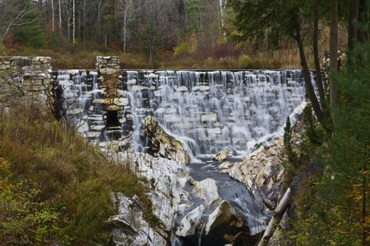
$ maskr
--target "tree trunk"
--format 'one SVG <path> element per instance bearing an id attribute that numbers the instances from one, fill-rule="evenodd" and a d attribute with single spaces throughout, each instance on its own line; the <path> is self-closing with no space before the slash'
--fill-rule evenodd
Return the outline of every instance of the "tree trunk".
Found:
<path id="1" fill-rule="evenodd" d="M 329 118 L 329 114 L 327 108 L 327 103 L 323 84 L 322 73 L 320 64 L 318 47 L 319 31 L 319 15 L 318 13 L 319 9 L 318 2 L 316 2 L 314 8 L 314 20 L 313 41 L 313 51 L 314 59 L 316 74 L 316 83 L 317 85 L 320 98 L 321 108 L 323 112 L 325 120 Z"/>
<path id="2" fill-rule="evenodd" d="M 97 27 L 97 33 L 96 38 L 97 36 L 97 41 L 99 42 L 101 41 L 100 36 L 101 38 L 101 25 L 102 9 L 102 2 L 104 1 L 100 0 L 98 2 L 98 10 L 97 25 L 98 29 Z"/>
<path id="3" fill-rule="evenodd" d="M 369 18 L 368 14 L 369 10 L 366 5 L 366 1 L 364 0 L 359 0 L 359 14 L 358 18 L 360 23 L 364 24 L 369 22 Z M 361 28 L 358 29 L 357 37 L 357 41 L 361 43 L 363 43 L 367 41 L 369 41 L 369 28 L 368 26 L 368 30 L 361 30 Z"/>
<path id="4" fill-rule="evenodd" d="M 128 19 L 129 9 L 131 5 L 132 1 L 130 0 L 126 0 L 125 3 L 124 13 L 123 20 L 124 18 L 123 27 L 123 52 L 126 52 L 127 42 L 127 31 Z"/>
<path id="5" fill-rule="evenodd" d="M 153 66 L 154 68 L 154 48 L 150 47 L 149 54 L 149 62 L 152 68 Z"/>
<path id="6" fill-rule="evenodd" d="M 73 3 L 72 10 L 72 19 L 73 17 L 72 26 L 72 43 L 75 44 L 76 42 L 76 36 L 75 38 L 76 30 L 76 17 L 75 4 L 75 0 L 73 0 L 72 5 Z"/>
<path id="7" fill-rule="evenodd" d="M 281 220 L 289 204 L 291 195 L 290 196 L 291 191 L 290 188 L 288 188 L 279 204 L 276 208 L 273 213 L 273 216 L 268 225 L 258 245 L 259 246 L 267 246 L 270 239 L 273 235 Z"/>
<path id="8" fill-rule="evenodd" d="M 86 48 L 86 40 L 87 24 L 87 5 L 86 0 L 84 0 L 83 3 L 83 38 L 84 48 Z"/>
<path id="9" fill-rule="evenodd" d="M 367 166 L 366 165 L 366 160 L 363 165 L 362 176 L 363 176 L 362 185 L 362 222 L 363 226 L 362 231 L 363 236 L 362 239 L 362 245 L 365 246 L 367 245 L 368 231 L 366 223 L 367 213 L 366 214 L 367 196 L 366 192 L 367 190 L 367 179 L 366 174 L 368 170 Z"/>
<path id="10" fill-rule="evenodd" d="M 302 72 L 304 79 L 305 84 L 306 92 L 310 101 L 311 101 L 312 107 L 316 116 L 318 120 L 322 126 L 325 126 L 324 121 L 324 115 L 319 103 L 319 102 L 314 91 L 313 85 L 312 85 L 310 73 L 306 59 L 304 51 L 303 41 L 302 40 L 301 35 L 299 29 L 298 31 L 297 29 L 295 38 L 299 49 L 300 59 L 302 68 Z"/>
<path id="11" fill-rule="evenodd" d="M 61 35 L 62 29 L 62 13 L 61 0 L 58 0 L 58 7 L 59 23 L 59 32 Z"/>
<path id="12" fill-rule="evenodd" d="M 350 51 L 353 50 L 355 42 L 357 41 L 357 31 L 358 33 L 357 26 L 356 26 L 359 20 L 359 0 L 351 0 L 350 3 L 349 17 L 348 30 L 348 48 Z"/>
<path id="13" fill-rule="evenodd" d="M 338 72 L 338 0 L 331 0 L 331 12 L 330 35 L 330 74 L 335 76 Z M 335 122 L 335 118 L 333 114 L 333 110 L 337 107 L 338 103 L 339 95 L 339 91 L 338 87 L 331 78 L 330 83 L 330 104 L 332 112 L 332 118 L 333 122 Z"/>
<path id="14" fill-rule="evenodd" d="M 52 31 L 54 34 L 55 28 L 55 22 L 54 7 L 54 0 L 51 0 L 51 19 L 52 25 L 51 23 L 52 27 Z"/>

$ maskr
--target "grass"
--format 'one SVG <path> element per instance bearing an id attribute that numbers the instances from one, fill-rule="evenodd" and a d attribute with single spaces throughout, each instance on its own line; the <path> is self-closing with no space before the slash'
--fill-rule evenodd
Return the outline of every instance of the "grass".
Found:
<path id="1" fill-rule="evenodd" d="M 52 67 L 55 69 L 96 69 L 96 56 L 120 56 L 120 67 L 123 69 L 267 69 L 300 68 L 300 63 L 297 49 L 288 46 L 284 49 L 274 51 L 256 50 L 253 45 L 248 45 L 240 46 L 229 43 L 223 43 L 212 47 L 204 46 L 196 46 L 181 50 L 181 45 L 173 50 L 161 50 L 155 55 L 154 64 L 150 64 L 147 56 L 143 53 L 139 52 L 123 53 L 118 50 L 114 50 L 98 51 L 98 47 L 93 47 L 87 48 L 80 44 L 75 46 L 62 44 L 59 46 L 54 46 L 53 49 L 35 49 L 18 46 L 15 48 L 9 49 L 5 47 L 0 48 L 0 53 L 4 53 L 3 55 L 45 56 L 52 57 Z M 308 57 L 310 64 L 312 64 L 312 58 Z"/>
<path id="2" fill-rule="evenodd" d="M 117 163 L 105 158 L 101 153 L 87 143 L 72 127 L 56 121 L 45 106 L 36 102 L 18 100 L 13 103 L 8 102 L 11 106 L 9 111 L 4 106 L 0 106 L 0 164 L 0 180 L 5 181 L 0 183 L 0 205 L 8 208 L 0 212 L 0 241 L 2 245 L 11 245 L 23 243 L 30 244 L 47 244 L 53 242 L 57 242 L 67 245 L 80 245 L 107 244 L 110 236 L 110 225 L 104 222 L 111 216 L 116 213 L 111 198 L 111 191 L 122 192 L 127 196 L 137 195 L 151 214 L 151 203 L 145 194 L 146 190 L 139 182 L 135 175 L 128 170 L 127 163 Z M 25 229 L 14 233 L 14 228 L 19 228 L 20 223 Z M 18 211 L 23 205 L 25 210 Z M 17 204 L 12 207 L 8 204 Z M 30 216 L 35 219 L 30 220 Z"/>

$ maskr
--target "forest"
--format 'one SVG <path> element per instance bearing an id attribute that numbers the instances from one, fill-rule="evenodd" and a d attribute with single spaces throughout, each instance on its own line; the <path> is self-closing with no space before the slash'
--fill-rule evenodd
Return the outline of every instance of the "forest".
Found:
<path id="1" fill-rule="evenodd" d="M 295 0 L 281 1 L 259 0 L 33 0 L 0 0 L 0 55 L 47 55 L 53 58 L 53 66 L 59 68 L 94 68 L 95 56 L 102 54 L 115 54 L 121 57 L 121 68 L 185 68 L 204 69 L 295 68 L 302 69 L 308 104 L 303 113 L 303 129 L 299 146 L 291 146 L 294 127 L 287 121 L 284 138 L 287 158 L 285 165 L 286 187 L 291 187 L 298 176 L 310 167 L 315 169 L 299 185 L 291 203 L 295 213 L 289 215 L 289 228 L 280 228 L 279 245 L 369 245 L 370 239 L 369 165 L 370 157 L 369 97 L 370 91 L 370 0 L 331 1 L 315 0 L 311 1 Z M 18 105 L 12 113 L 0 118 L 0 203 L 9 205 L 0 212 L 0 232 L 6 246 L 21 243 L 47 244 L 53 241 L 75 244 L 108 244 L 109 229 L 100 223 L 113 208 L 107 201 L 107 191 L 117 186 L 126 194 L 138 193 L 150 208 L 150 202 L 145 196 L 145 189 L 139 185 L 133 174 L 111 162 L 107 165 L 98 165 L 107 161 L 92 149 L 70 128 L 43 114 L 39 107 L 31 105 L 31 110 L 22 110 L 26 105 Z M 325 51 L 330 61 L 324 75 L 322 59 Z M 316 85 L 312 85 L 311 72 L 315 74 Z M 64 150 L 70 151 L 70 158 L 62 154 Z M 111 168 L 116 170 L 112 178 L 108 172 Z M 44 174 L 49 174 L 51 178 L 44 181 Z M 93 200 L 94 192 L 102 195 Z M 149 208 L 147 217 L 154 219 Z M 124 175 L 129 185 L 119 178 Z M 82 207 L 92 207 L 84 212 Z M 102 213 L 100 207 L 106 208 Z"/>
<path id="2" fill-rule="evenodd" d="M 295 67 L 299 66 L 298 56 L 293 41 L 288 39 L 279 47 L 268 49 L 269 45 L 266 39 L 253 43 L 245 41 L 236 43 L 238 32 L 232 24 L 235 13 L 226 0 L 84 0 L 80 1 L 70 0 L 1 0 L 0 5 L 0 35 L 3 46 L 2 53 L 13 54 L 34 54 L 52 56 L 54 67 L 94 68 L 94 56 L 101 54 L 112 54 L 121 56 L 122 68 L 155 68 L 159 67 L 182 68 L 266 68 Z M 323 33 L 326 32 L 324 23 L 321 27 Z M 70 59 L 73 54 L 78 59 Z M 322 35 L 323 41 L 326 35 Z M 345 38 L 341 36 L 341 41 Z"/>

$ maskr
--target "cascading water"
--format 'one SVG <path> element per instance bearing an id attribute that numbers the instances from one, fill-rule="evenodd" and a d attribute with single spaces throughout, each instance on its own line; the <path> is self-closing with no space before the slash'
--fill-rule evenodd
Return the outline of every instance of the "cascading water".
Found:
<path id="1" fill-rule="evenodd" d="M 239 155 L 243 154 L 264 138 L 271 137 L 281 129 L 290 113 L 304 101 L 304 92 L 303 81 L 299 70 L 283 70 L 279 71 L 258 70 L 254 71 L 161 71 L 152 72 L 123 71 L 124 88 L 127 92 L 128 103 L 123 110 L 131 113 L 134 128 L 136 128 L 143 118 L 148 115 L 154 115 L 168 131 L 186 141 L 196 156 L 212 155 L 222 150 L 226 149 Z M 135 142 L 136 150 L 140 150 L 141 146 Z"/>
<path id="2" fill-rule="evenodd" d="M 244 71 L 121 71 L 122 88 L 118 88 L 120 99 L 114 102 L 121 110 L 115 112 L 119 126 L 109 124 L 106 98 L 104 98 L 104 91 L 96 72 L 71 70 L 69 71 L 59 71 L 55 82 L 63 90 L 63 113 L 71 123 L 78 127 L 86 138 L 104 148 L 112 139 L 120 141 L 124 139 L 127 132 L 132 132 L 132 146 L 134 151 L 146 151 L 146 145 L 140 141 L 140 124 L 146 116 L 153 115 L 169 133 L 184 141 L 198 159 L 208 158 L 221 150 L 232 151 L 234 156 L 239 156 L 251 150 L 255 144 L 281 134 L 287 117 L 304 102 L 304 84 L 299 70 L 284 70 L 274 71 L 266 70 Z M 228 201 L 242 213 L 252 235 L 262 231 L 267 217 L 254 202 L 253 197 L 245 185 L 234 180 L 225 174 L 220 174 L 215 164 L 204 161 L 200 164 L 190 164 L 190 175 L 196 180 L 200 181 L 210 177 L 217 181 L 218 191 L 222 199 Z M 192 205 L 186 212 L 202 210 L 201 219 L 207 221 L 207 216 L 214 212 L 214 207 L 199 209 L 202 205 L 198 198 L 190 199 Z M 206 239 L 214 245 L 223 245 L 222 238 L 208 238 L 201 234 L 196 239 L 200 246 Z M 172 245 L 185 245 L 187 239 L 177 237 Z M 179 216 L 175 220 L 173 231 L 177 230 L 183 217 Z M 120 131 L 120 134 L 110 134 L 111 131 Z"/>
<path id="3" fill-rule="evenodd" d="M 208 157 L 222 150 L 227 150 L 241 156 L 253 148 L 255 144 L 270 138 L 281 132 L 287 118 L 304 100 L 305 95 L 303 81 L 299 70 L 265 70 L 243 71 L 168 71 L 122 71 L 122 91 L 119 105 L 121 109 L 118 115 L 122 129 L 134 129 L 132 145 L 136 151 L 144 151 L 145 147 L 139 140 L 139 125 L 146 116 L 153 115 L 167 131 L 183 140 L 197 157 Z M 72 70 L 68 71 L 62 69 L 57 76 L 57 82 L 63 88 L 64 102 L 64 113 L 73 124 L 91 140 L 104 140 L 109 141 L 105 131 L 107 127 L 106 117 L 103 102 L 103 93 L 96 72 L 92 72 Z"/>
<path id="4" fill-rule="evenodd" d="M 56 83 L 56 87 L 61 89 L 62 93 L 62 110 L 61 114 L 73 125 L 78 128 L 79 131 L 83 133 L 86 138 L 93 140 L 101 138 L 101 130 L 105 127 L 105 123 L 103 119 L 103 113 L 101 105 L 98 101 L 103 99 L 103 91 L 99 89 L 98 81 L 96 72 L 88 72 L 84 70 L 59 70 L 55 77 Z"/>

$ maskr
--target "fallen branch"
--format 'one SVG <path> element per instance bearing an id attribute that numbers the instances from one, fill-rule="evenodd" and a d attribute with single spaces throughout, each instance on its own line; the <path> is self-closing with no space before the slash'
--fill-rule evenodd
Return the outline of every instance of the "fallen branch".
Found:
<path id="1" fill-rule="evenodd" d="M 276 208 L 273 213 L 273 216 L 270 221 L 258 245 L 259 246 L 266 246 L 273 235 L 283 216 L 289 204 L 291 195 L 290 196 L 291 192 L 290 188 L 288 188 L 279 204 Z"/>

